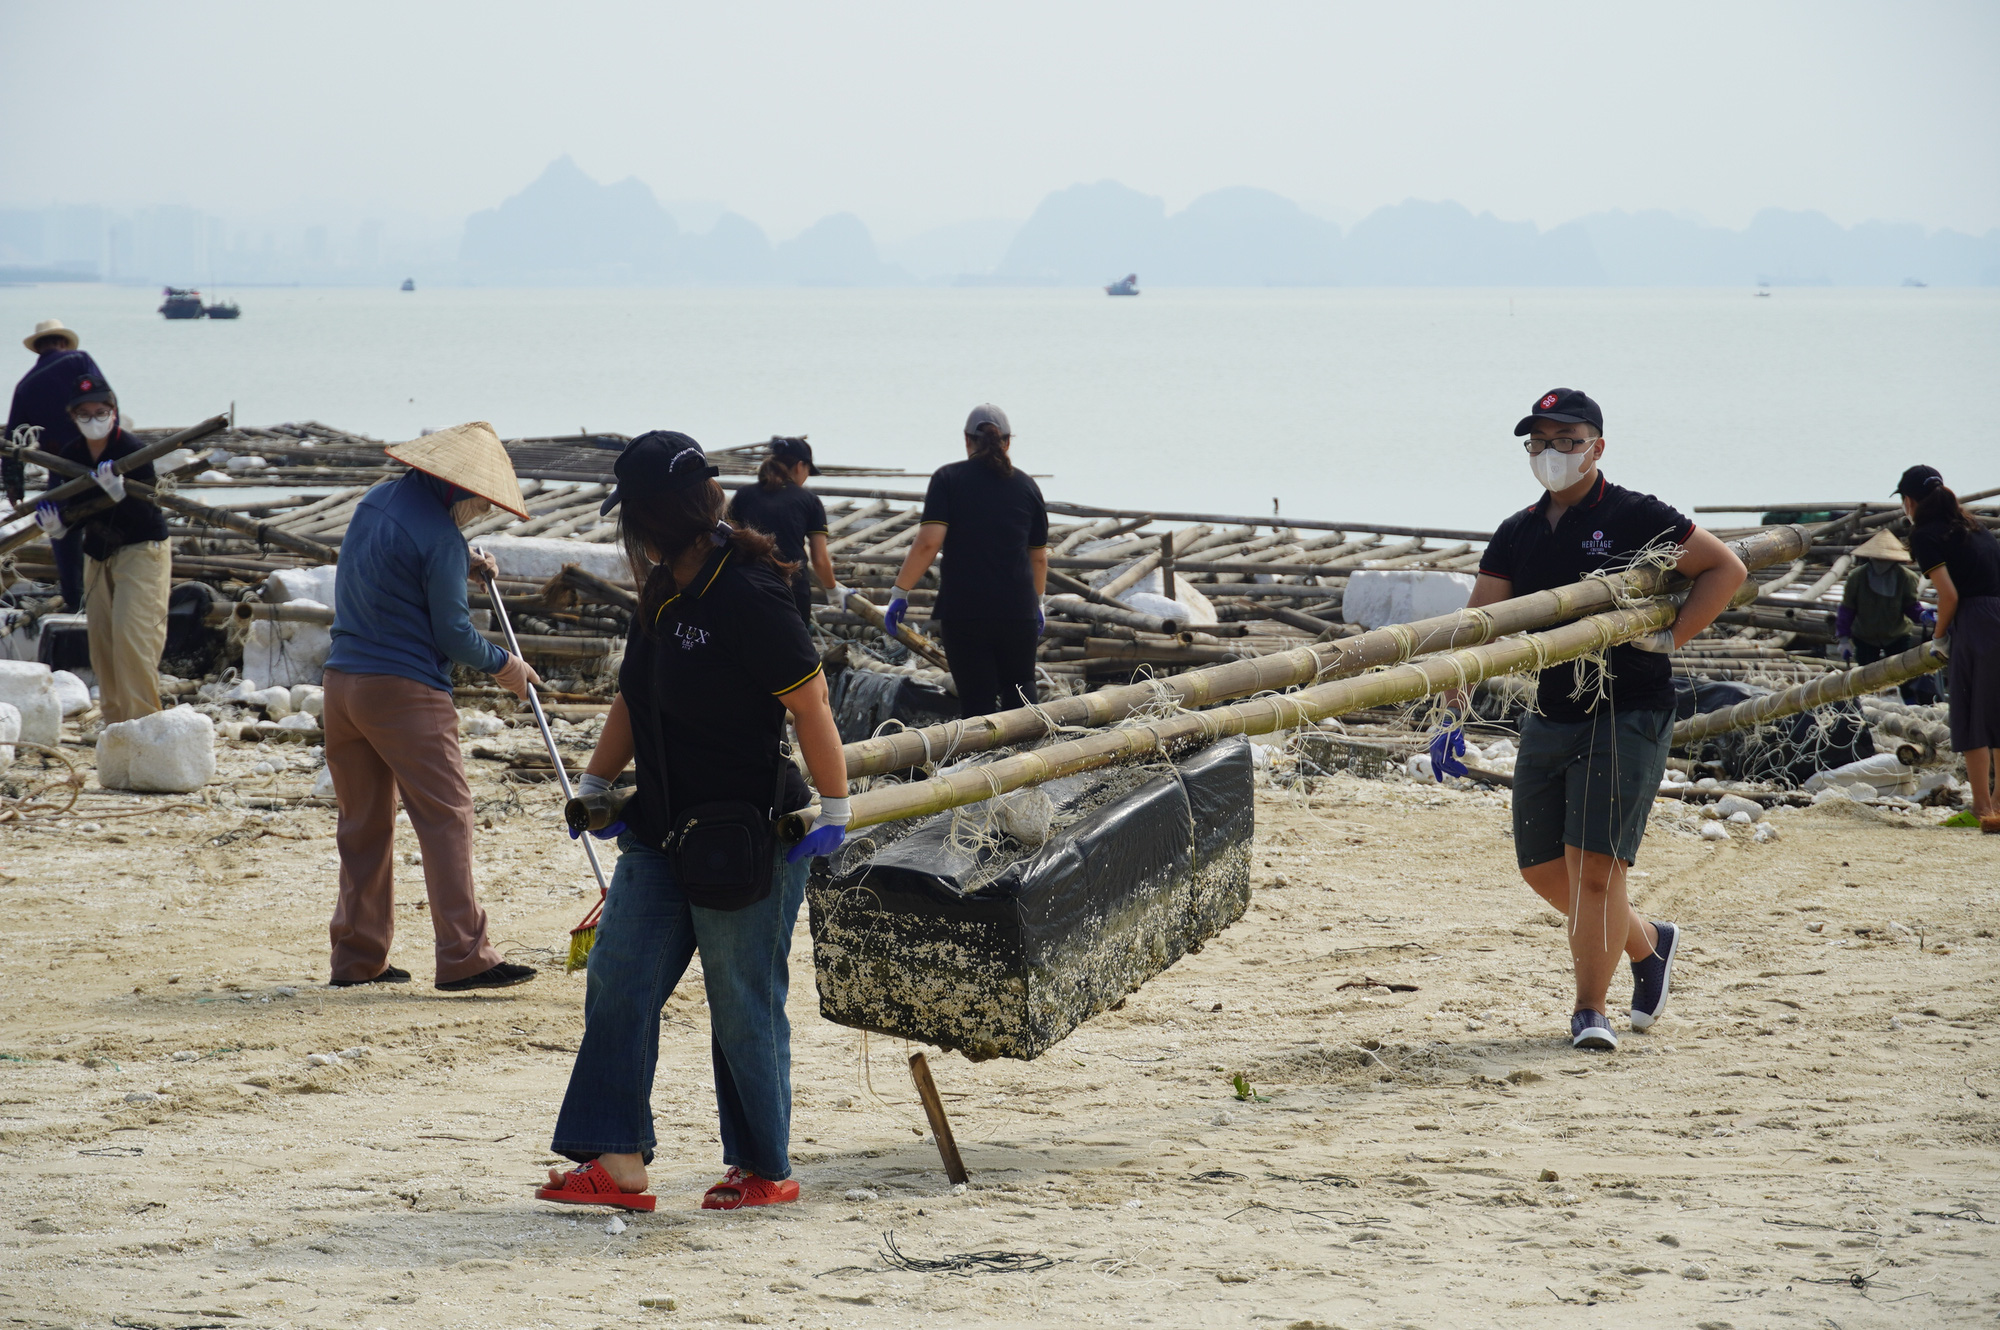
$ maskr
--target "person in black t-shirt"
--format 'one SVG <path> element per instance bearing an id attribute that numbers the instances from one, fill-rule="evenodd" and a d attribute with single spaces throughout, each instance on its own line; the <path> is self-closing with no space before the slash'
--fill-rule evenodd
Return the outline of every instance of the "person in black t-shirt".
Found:
<path id="1" fill-rule="evenodd" d="M 1038 484 L 1011 464 L 1011 426 L 1001 408 L 987 403 L 972 410 L 964 429 L 967 460 L 941 467 L 929 481 L 920 530 L 899 573 L 885 619 L 892 636 L 907 611 L 909 594 L 941 552 L 944 559 L 934 611 L 964 718 L 985 715 L 1037 702 L 1035 646 L 1046 624 L 1042 607 L 1047 575 L 1047 513 Z"/>
<path id="2" fill-rule="evenodd" d="M 600 792 L 636 759 L 637 788 L 615 833 L 621 850 L 589 959 L 584 1034 L 550 1147 L 583 1167 L 550 1175 L 541 1199 L 651 1210 L 646 1173 L 656 1142 L 650 1103 L 663 1007 L 697 950 L 702 957 L 726 1176 L 704 1198 L 703 1209 L 731 1209 L 797 1200 L 788 1151 L 791 1098 L 787 1000 L 789 952 L 811 855 L 837 847 L 848 815 L 845 761 L 817 654 L 791 600 L 790 574 L 768 535 L 722 522 L 726 499 L 699 444 L 681 433 L 654 431 L 628 444 L 613 468 L 620 484 L 603 506 L 619 508 L 619 530 L 641 592 L 620 674 L 620 689 L 578 791 Z M 806 787 L 780 748 L 787 711 L 820 796 L 820 813 L 803 843 L 777 860 L 768 896 L 733 910 L 694 905 L 677 878 L 667 841 L 699 806 L 730 800 L 785 813 L 807 805 Z"/>
<path id="3" fill-rule="evenodd" d="M 808 563 L 836 607 L 845 604 L 846 589 L 837 582 L 828 549 L 828 521 L 823 503 L 806 486 L 807 478 L 820 473 L 813 460 L 812 450 L 805 438 L 774 437 L 770 442 L 770 453 L 760 466 L 756 485 L 738 490 L 729 505 L 729 519 L 738 525 L 764 532 L 775 540 L 780 559 L 800 566 L 792 579 L 793 595 L 802 619 L 811 623 L 810 583 L 806 569 Z"/>
<path id="4" fill-rule="evenodd" d="M 1935 468 L 1919 465 L 1905 471 L 1896 490 L 1914 524 L 1910 546 L 1916 563 L 1937 590 L 1936 638 L 1949 640 L 1949 720 L 1953 747 L 1964 759 L 1982 832 L 2000 835 L 2000 770 L 1992 758 L 2000 743 L 2000 540 L 1961 504 Z"/>
<path id="5" fill-rule="evenodd" d="M 1591 572 L 1626 566 L 1645 550 L 1671 550 L 1677 569 L 1694 583 L 1672 627 L 1609 650 L 1603 668 L 1566 663 L 1541 672 L 1537 708 L 1523 720 L 1514 777 L 1512 810 L 1518 867 L 1530 888 L 1567 916 L 1577 991 L 1571 1033 L 1575 1048 L 1616 1049 L 1617 1037 L 1606 1018 L 1608 989 L 1621 951 L 1632 960 L 1635 983 L 1629 1018 L 1635 1031 L 1649 1028 L 1665 1007 L 1678 930 L 1672 923 L 1646 921 L 1630 906 L 1625 887 L 1665 765 L 1674 717 L 1669 653 L 1713 622 L 1748 575 L 1740 559 L 1718 539 L 1660 500 L 1612 485 L 1597 469 L 1606 447 L 1600 406 L 1579 390 L 1555 389 L 1540 398 L 1513 431 L 1525 440 L 1531 468 L 1546 492 L 1534 505 L 1505 519 L 1487 546 L 1469 605 L 1475 607 L 1581 580 Z"/>

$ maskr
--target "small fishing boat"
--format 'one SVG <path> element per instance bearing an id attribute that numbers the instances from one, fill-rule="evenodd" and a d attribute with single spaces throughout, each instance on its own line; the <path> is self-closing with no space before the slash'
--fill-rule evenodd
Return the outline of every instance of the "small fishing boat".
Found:
<path id="1" fill-rule="evenodd" d="M 1137 274 L 1128 274 L 1125 278 L 1108 285 L 1104 289 L 1107 295 L 1116 296 L 1136 296 L 1140 294 L 1137 284 Z"/>
<path id="2" fill-rule="evenodd" d="M 233 320 L 240 317 L 240 308 L 234 301 L 224 301 L 204 306 L 204 313 L 207 318 L 212 319 Z"/>
<path id="3" fill-rule="evenodd" d="M 1922 289 L 1927 287 L 1927 282 L 1915 277 L 1907 277 L 1902 280 L 1901 285 L 1906 288 L 1911 288 Z"/>
<path id="4" fill-rule="evenodd" d="M 401 284 L 400 290 L 404 292 L 415 292 L 415 287 L 413 278 L 405 278 Z"/>
<path id="5" fill-rule="evenodd" d="M 161 315 L 170 320 L 200 319 L 206 313 L 199 290 L 167 287 L 163 289 L 164 303 L 157 309 Z"/>

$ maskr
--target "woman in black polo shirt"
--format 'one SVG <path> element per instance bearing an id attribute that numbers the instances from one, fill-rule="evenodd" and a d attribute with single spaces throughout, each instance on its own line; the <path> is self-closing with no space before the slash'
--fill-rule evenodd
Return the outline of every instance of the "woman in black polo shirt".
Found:
<path id="1" fill-rule="evenodd" d="M 801 619 L 811 623 L 810 583 L 806 572 L 808 564 L 837 607 L 845 603 L 845 590 L 837 582 L 828 550 L 828 521 L 823 502 L 805 486 L 809 476 L 820 474 L 806 438 L 774 437 L 770 442 L 770 453 L 759 468 L 756 484 L 737 491 L 729 504 L 729 521 L 773 536 L 780 558 L 798 566 L 791 585 Z"/>
<path id="2" fill-rule="evenodd" d="M 1949 721 L 1952 745 L 1966 762 L 1975 812 L 1983 832 L 2000 835 L 2000 793 L 1996 793 L 1995 749 L 2000 747 L 2000 540 L 1961 505 L 1935 468 L 1921 465 L 1906 469 L 1896 490 L 1914 524 L 1910 546 L 1917 565 L 1937 588 L 1936 638 L 1949 638 Z"/>
<path id="3" fill-rule="evenodd" d="M 702 956 L 726 1177 L 705 1196 L 702 1208 L 729 1209 L 796 1200 L 788 1153 L 790 1099 L 787 963 L 810 855 L 837 847 L 848 816 L 844 760 L 817 654 L 790 598 L 791 565 L 778 560 L 770 537 L 722 522 L 726 498 L 699 444 L 682 434 L 655 431 L 632 441 L 615 464 L 619 485 L 603 506 L 619 508 L 620 533 L 641 591 L 612 710 L 579 790 L 603 790 L 636 758 L 637 788 L 618 827 L 620 854 L 589 960 L 584 1033 L 551 1148 L 582 1163 L 536 1192 L 541 1199 L 652 1210 L 646 1172 L 656 1144 L 650 1105 L 662 1009 L 695 952 Z M 805 785 L 780 748 L 787 710 L 820 794 L 821 815 L 805 840 L 788 855 L 777 850 L 767 895 L 750 891 L 712 900 L 680 872 L 689 828 L 727 803 L 757 819 L 807 806 Z"/>
<path id="4" fill-rule="evenodd" d="M 910 592 L 942 551 L 944 562 L 932 618 L 938 622 L 963 716 L 973 718 L 1037 701 L 1035 648 L 1045 624 L 1042 605 L 1047 573 L 1047 513 L 1038 485 L 1010 463 L 1011 427 L 1003 410 L 987 403 L 971 412 L 964 430 L 967 460 L 942 467 L 930 479 L 919 532 L 900 571 L 885 619 L 892 636 L 906 614 Z"/>

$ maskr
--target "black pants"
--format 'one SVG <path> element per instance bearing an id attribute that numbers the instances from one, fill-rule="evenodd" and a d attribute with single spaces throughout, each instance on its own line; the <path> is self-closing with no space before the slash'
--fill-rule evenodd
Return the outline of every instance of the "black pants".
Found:
<path id="1" fill-rule="evenodd" d="M 1038 699 L 1035 664 L 1037 630 L 1034 620 L 952 619 L 936 621 L 958 695 L 962 716 L 968 718 L 1014 709 Z"/>
<path id="2" fill-rule="evenodd" d="M 1917 644 L 1913 635 L 1906 634 L 1884 643 L 1871 643 L 1859 638 L 1853 638 L 1855 666 L 1864 666 L 1908 650 Z M 1927 705 L 1939 701 L 1938 675 L 1933 672 L 1905 682 L 1898 687 L 1901 700 L 1908 705 Z"/>

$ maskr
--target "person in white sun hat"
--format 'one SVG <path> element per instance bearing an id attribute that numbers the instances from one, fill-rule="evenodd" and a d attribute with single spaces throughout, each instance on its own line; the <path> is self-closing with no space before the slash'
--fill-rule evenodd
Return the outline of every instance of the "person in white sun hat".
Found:
<path id="1" fill-rule="evenodd" d="M 491 557 L 473 558 L 459 529 L 496 506 L 526 517 L 517 479 L 500 439 L 487 422 L 471 422 L 387 448 L 388 455 L 412 467 L 402 478 L 376 487 L 358 504 L 343 540 L 336 579 L 333 642 L 324 677 L 325 752 L 338 803 L 339 896 L 330 925 L 333 986 L 407 982 L 411 975 L 387 962 L 393 935 L 393 839 L 398 792 L 420 845 L 434 934 L 437 988 L 451 991 L 512 986 L 534 978 L 534 968 L 503 961 L 488 940 L 486 914 L 476 898 L 472 874 L 473 805 L 460 751 L 450 672 L 453 663 L 491 674 L 522 699 L 539 676 L 523 661 L 487 641 L 471 626 L 467 582 L 472 572 L 491 573 Z"/>

